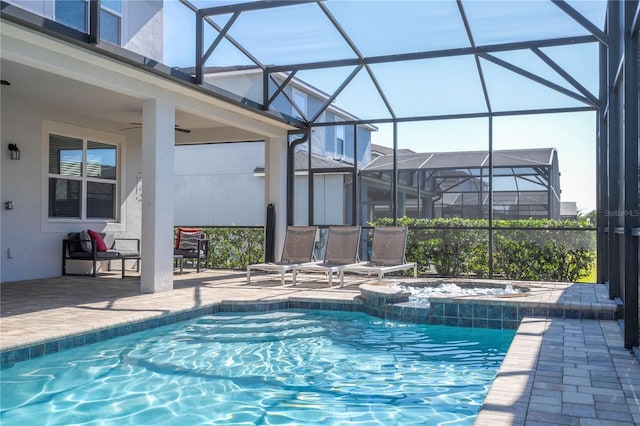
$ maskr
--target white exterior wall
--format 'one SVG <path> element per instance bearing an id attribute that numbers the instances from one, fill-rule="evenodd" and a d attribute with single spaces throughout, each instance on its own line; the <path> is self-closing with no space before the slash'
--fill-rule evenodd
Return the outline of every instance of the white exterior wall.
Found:
<path id="1" fill-rule="evenodd" d="M 92 118 L 66 114 L 62 110 L 45 108 L 5 95 L 2 99 L 2 146 L 16 142 L 21 152 L 21 160 L 10 160 L 8 150 L 3 150 L 1 171 L 2 181 L 2 208 L 0 212 L 1 282 L 61 276 L 62 241 L 67 233 L 89 228 L 112 233 L 122 236 L 139 236 L 141 228 L 140 202 L 136 197 L 136 176 L 141 171 L 139 142 L 128 141 L 121 135 L 111 135 L 120 141 L 120 195 L 121 201 L 120 218 L 117 223 L 107 223 L 103 221 L 84 221 L 71 219 L 54 221 L 48 220 L 48 154 L 44 131 L 50 122 L 72 130 L 80 122 L 85 133 L 92 133 L 91 126 L 99 127 L 99 122 Z M 86 272 L 90 266 L 90 262 L 71 262 L 69 272 Z M 15 209 L 4 210 L 4 201 L 15 201 Z"/>
<path id="2" fill-rule="evenodd" d="M 54 1 L 50 0 L 4 0 L 9 3 L 34 13 L 38 15 L 52 19 L 54 12 Z"/>
<path id="3" fill-rule="evenodd" d="M 318 225 L 326 225 L 345 224 L 345 215 L 346 209 L 344 193 L 344 175 L 340 174 L 326 174 L 322 175 L 316 175 L 314 179 L 314 222 Z"/>
<path id="4" fill-rule="evenodd" d="M 181 146 L 176 146 L 175 177 L 175 225 L 180 226 L 217 226 L 221 225 L 254 226 L 264 226 L 266 210 L 265 197 L 265 177 L 253 175 L 256 167 L 265 167 L 265 145 L 262 141 L 251 143 L 234 143 Z"/>
<path id="5" fill-rule="evenodd" d="M 136 53 L 146 56 L 159 62 L 163 62 L 163 52 L 164 48 L 163 31 L 163 0 L 152 0 L 138 1 L 123 1 L 122 47 Z"/>
<path id="6" fill-rule="evenodd" d="M 294 197 L 295 195 L 294 208 L 294 225 L 303 226 L 307 226 L 309 223 L 309 214 L 308 201 L 309 197 L 308 178 L 308 173 L 303 175 L 296 175 L 295 180 Z"/>
<path id="7" fill-rule="evenodd" d="M 211 84 L 221 88 L 241 97 L 252 100 L 261 104 L 262 102 L 263 91 L 262 86 L 262 73 L 251 72 L 249 73 L 237 73 L 210 75 L 205 75 L 205 81 Z"/>

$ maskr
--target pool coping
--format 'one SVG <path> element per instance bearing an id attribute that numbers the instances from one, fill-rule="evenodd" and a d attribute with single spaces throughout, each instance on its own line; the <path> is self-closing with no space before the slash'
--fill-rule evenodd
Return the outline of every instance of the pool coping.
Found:
<path id="1" fill-rule="evenodd" d="M 11 367 L 15 363 L 81 346 L 111 339 L 140 331 L 176 323 L 219 312 L 259 312 L 289 309 L 327 310 L 363 312 L 376 317 L 396 321 L 423 324 L 463 327 L 517 330 L 523 320 L 528 317 L 607 320 L 615 320 L 617 306 L 613 303 L 606 304 L 594 303 L 586 305 L 570 303 L 563 304 L 523 300 L 512 297 L 502 298 L 498 296 L 466 296 L 433 298 L 429 305 L 409 301 L 407 293 L 380 282 L 373 284 L 363 284 L 359 285 L 360 295 L 350 299 L 301 296 L 274 296 L 258 301 L 249 301 L 241 298 L 224 300 L 195 308 L 187 308 L 160 314 L 144 319 L 123 320 L 104 327 L 91 328 L 87 330 L 50 339 L 36 339 L 24 345 L 5 348 L 0 352 L 0 370 Z"/>

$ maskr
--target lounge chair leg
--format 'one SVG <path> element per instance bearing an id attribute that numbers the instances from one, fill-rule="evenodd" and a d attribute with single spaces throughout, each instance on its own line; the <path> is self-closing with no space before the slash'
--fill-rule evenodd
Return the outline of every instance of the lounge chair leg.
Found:
<path id="1" fill-rule="evenodd" d="M 283 271 L 281 274 L 281 285 L 284 286 L 285 284 L 285 274 Z"/>
<path id="2" fill-rule="evenodd" d="M 297 273 L 295 267 L 292 272 L 292 285 L 295 286 L 296 286 L 296 275 Z"/>
<path id="3" fill-rule="evenodd" d="M 250 278 L 251 272 L 249 268 L 247 270 L 247 284 L 250 284 Z"/>

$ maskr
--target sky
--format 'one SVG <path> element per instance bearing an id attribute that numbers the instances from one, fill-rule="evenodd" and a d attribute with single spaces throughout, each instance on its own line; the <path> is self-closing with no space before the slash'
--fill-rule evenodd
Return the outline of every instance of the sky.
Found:
<path id="1" fill-rule="evenodd" d="M 333 1 L 326 3 L 365 57 L 423 50 L 455 49 L 469 44 L 455 1 Z M 561 201 L 575 201 L 579 210 L 586 213 L 596 208 L 595 144 L 596 140 L 596 116 L 594 112 L 512 117 L 496 117 L 493 121 L 493 149 L 534 148 L 557 148 L 561 179 Z M 371 69 L 398 116 L 469 113 L 487 110 L 473 55 L 457 57 L 372 65 Z M 287 12 L 261 11 L 260 15 L 240 14 L 229 33 L 267 64 L 303 63 L 310 60 L 341 59 L 353 53 L 330 25 L 320 22 L 320 8 L 310 6 L 287 8 Z M 462 1 L 478 45 L 587 34 L 585 30 L 549 1 Z M 399 124 L 399 146 L 419 152 L 486 150 L 488 146 L 488 119 L 468 119 Z M 521 109 L 584 106 L 581 102 L 505 69 L 483 57 L 481 61 L 493 111 Z M 173 66 L 194 66 L 195 15 L 176 0 L 166 3 L 165 40 L 164 63 Z M 542 52 L 596 96 L 598 87 L 597 43 L 566 47 L 542 48 Z M 365 119 L 378 118 L 388 112 L 366 71 L 361 71 L 335 100 L 336 105 L 357 117 Z M 530 71 L 558 86 L 576 92 L 575 88 L 530 49 L 493 53 L 495 57 Z M 327 93 L 333 93 L 354 70 L 353 66 L 299 72 L 296 77 Z M 222 42 L 206 65 L 247 65 L 252 63 L 228 43 Z M 600 26 L 603 20 L 603 1 L 568 1 L 571 6 Z M 389 147 L 393 143 L 391 125 L 380 124 L 372 142 Z M 225 2 L 191 0 L 199 7 L 217 6 Z M 215 30 L 205 33 L 205 45 L 216 38 Z M 230 16 L 214 18 L 223 27 Z"/>

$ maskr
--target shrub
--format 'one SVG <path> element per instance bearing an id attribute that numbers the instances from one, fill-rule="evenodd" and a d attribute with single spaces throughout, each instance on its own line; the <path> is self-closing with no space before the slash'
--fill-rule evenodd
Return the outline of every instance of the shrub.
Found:
<path id="1" fill-rule="evenodd" d="M 449 219 L 416 219 L 404 217 L 399 220 L 399 225 L 407 226 L 411 228 L 408 239 L 406 253 L 407 260 L 417 262 L 419 270 L 423 272 L 429 270 L 432 265 L 440 276 L 451 277 L 466 275 L 473 273 L 480 276 L 488 275 L 487 254 L 487 231 L 482 229 L 475 229 L 483 225 L 482 221 L 476 220 L 455 218 Z M 389 225 L 394 222 L 390 219 L 386 218 L 375 222 L 374 225 Z"/>
<path id="2" fill-rule="evenodd" d="M 493 245 L 494 275 L 508 279 L 523 280 L 566 281 L 573 282 L 589 274 L 595 258 L 595 233 L 587 230 L 592 226 L 586 221 L 564 221 L 541 219 L 537 220 L 494 220 Z M 451 277 L 472 275 L 480 278 L 488 276 L 489 269 L 488 230 L 488 221 L 483 219 L 417 219 L 404 217 L 398 220 L 399 225 L 410 226 L 406 254 L 407 260 L 417 262 L 420 272 L 428 271 L 432 265 L 440 276 Z M 376 221 L 371 225 L 389 225 L 393 223 L 392 219 L 385 218 Z M 578 228 L 578 230 L 567 230 L 562 228 Z"/>
<path id="3" fill-rule="evenodd" d="M 592 226 L 587 220 L 579 221 L 539 219 L 540 220 L 500 221 L 495 221 L 494 244 L 494 271 L 501 274 L 510 279 L 556 281 L 574 282 L 585 276 L 589 276 L 595 257 L 595 232 L 586 230 Z"/>
<path id="4" fill-rule="evenodd" d="M 264 260 L 264 228 L 234 227 L 204 227 L 202 231 L 206 234 L 209 241 L 209 263 L 212 268 L 229 269 L 246 269 L 247 265 L 252 264 L 259 263 Z"/>

